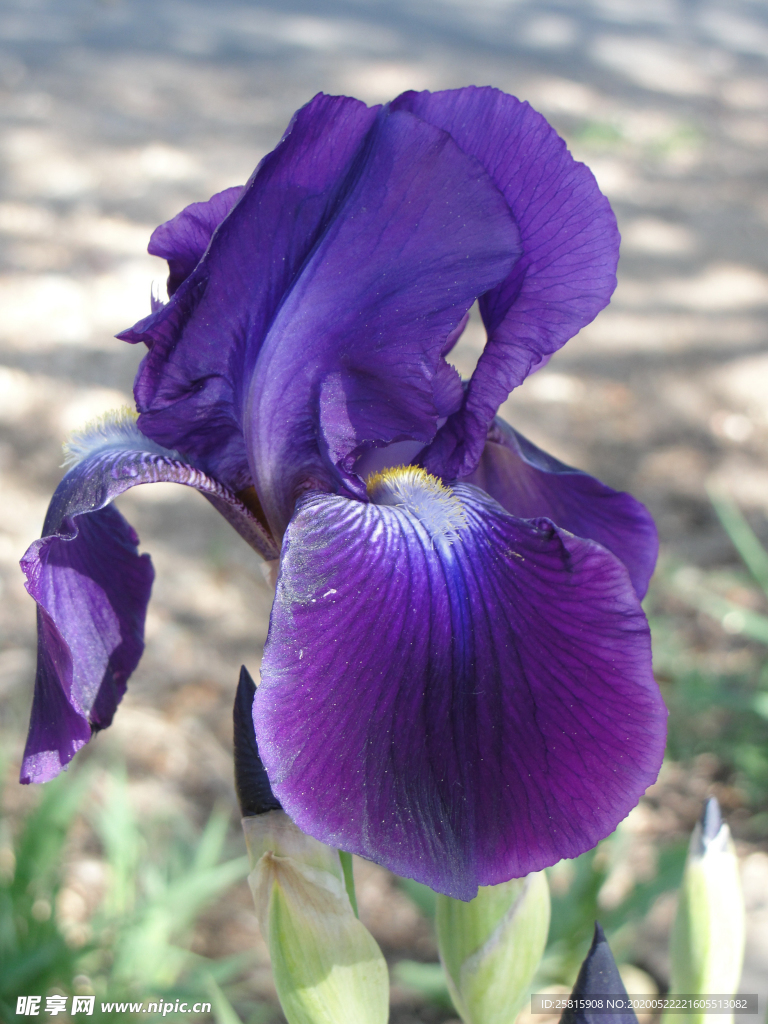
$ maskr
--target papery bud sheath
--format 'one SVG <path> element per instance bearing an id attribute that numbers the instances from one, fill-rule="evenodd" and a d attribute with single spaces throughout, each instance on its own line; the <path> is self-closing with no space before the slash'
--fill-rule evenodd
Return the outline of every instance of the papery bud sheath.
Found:
<path id="1" fill-rule="evenodd" d="M 452 998 L 464 1024 L 512 1024 L 528 996 L 533 978 L 544 951 L 549 927 L 550 911 L 549 891 L 545 873 L 539 872 L 495 886 L 481 887 L 475 899 L 465 902 L 438 895 L 436 919 L 439 949 Z"/>
<path id="2" fill-rule="evenodd" d="M 346 890 L 338 852 L 303 834 L 283 811 L 277 810 L 242 819 L 252 867 L 248 878 L 263 936 L 269 947 L 275 984 L 288 1024 L 385 1024 L 388 1014 L 388 976 L 386 964 L 375 940 L 355 915 Z"/>

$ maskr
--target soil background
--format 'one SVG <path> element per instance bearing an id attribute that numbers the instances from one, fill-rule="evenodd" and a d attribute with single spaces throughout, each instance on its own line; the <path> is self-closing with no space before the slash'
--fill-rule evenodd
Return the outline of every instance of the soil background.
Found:
<path id="1" fill-rule="evenodd" d="M 151 282 L 164 283 L 165 265 L 144 252 L 151 230 L 186 205 L 247 179 L 259 159 L 277 143 L 294 110 L 320 89 L 381 103 L 403 90 L 492 84 L 528 100 L 562 133 L 577 158 L 589 163 L 615 208 L 623 238 L 618 288 L 610 307 L 512 396 L 501 413 L 543 449 L 646 502 L 659 523 L 664 566 L 685 565 L 704 575 L 737 559 L 712 510 L 705 487 L 716 485 L 737 501 L 764 542 L 768 537 L 768 6 L 765 0 L 318 0 L 2 0 L 0 7 L 0 550 L 0 687 L 11 780 L 17 771 L 32 694 L 35 653 L 34 607 L 24 590 L 17 559 L 39 534 L 49 497 L 61 476 L 61 445 L 69 432 L 105 410 L 131 402 L 131 385 L 142 352 L 112 337 L 148 313 Z M 241 663 L 257 676 L 272 598 L 256 557 L 198 495 L 170 485 L 137 488 L 119 502 L 157 567 L 145 654 L 111 730 L 95 739 L 89 756 L 125 758 L 142 809 L 172 806 L 199 823 L 218 799 L 234 805 L 231 777 L 231 703 Z M 749 874 L 750 940 L 743 991 L 768 991 L 768 866 L 764 833 L 738 831 L 755 810 L 716 756 L 671 766 L 646 808 L 644 836 L 687 831 L 714 786 L 733 822 Z M 362 911 L 390 957 L 433 958 L 429 927 L 383 871 L 358 864 Z M 265 955 L 243 886 L 203 923 L 196 942 L 210 956 L 252 947 L 264 992 L 270 994 Z M 657 608 L 673 618 L 691 648 L 722 672 L 762 658 L 762 652 L 659 592 Z M 460 371 L 470 373 L 484 340 L 474 318 L 454 355 Z M 400 993 L 398 1021 L 448 1019 Z M 650 929 L 646 965 L 664 937 Z M 8 799 L 17 812 L 36 797 L 26 793 Z"/>

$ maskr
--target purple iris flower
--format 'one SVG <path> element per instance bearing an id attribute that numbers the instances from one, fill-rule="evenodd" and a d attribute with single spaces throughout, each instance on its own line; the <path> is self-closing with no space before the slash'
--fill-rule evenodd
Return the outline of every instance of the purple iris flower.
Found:
<path id="1" fill-rule="evenodd" d="M 254 714 L 257 743 L 277 799 L 300 827 L 328 844 L 350 850 L 461 899 L 472 898 L 478 885 L 497 883 L 581 853 L 614 829 L 656 777 L 663 751 L 665 710 L 651 672 L 649 632 L 640 604 L 655 562 L 658 539 L 644 506 L 546 455 L 494 415 L 508 394 L 606 305 L 614 288 L 619 237 L 612 211 L 586 166 L 576 163 L 549 124 L 526 104 L 489 87 L 440 92 L 406 93 L 384 108 L 320 94 L 296 114 L 283 139 L 246 184 L 189 207 L 153 233 L 149 251 L 169 260 L 168 301 L 120 337 L 149 348 L 134 383 L 138 415 L 109 418 L 71 443 L 74 465 L 54 494 L 43 533 L 24 558 L 28 589 L 39 606 L 39 663 L 22 781 L 48 781 L 112 716 L 139 657 L 153 571 L 131 528 L 109 502 L 130 486 L 167 479 L 198 488 L 264 557 L 281 561 Z M 464 385 L 446 358 L 477 298 L 489 338 L 471 380 Z"/>

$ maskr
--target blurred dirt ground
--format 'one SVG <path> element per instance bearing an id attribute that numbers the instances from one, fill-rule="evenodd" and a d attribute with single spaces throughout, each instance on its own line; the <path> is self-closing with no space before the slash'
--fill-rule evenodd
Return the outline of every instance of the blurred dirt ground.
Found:
<path id="1" fill-rule="evenodd" d="M 34 608 L 23 587 L 17 560 L 39 532 L 49 497 L 61 475 L 60 445 L 69 431 L 109 408 L 128 403 L 140 352 L 111 336 L 147 314 L 151 283 L 164 280 L 164 265 L 144 252 L 150 231 L 185 205 L 247 179 L 256 163 L 278 140 L 294 110 L 320 89 L 379 103 L 406 89 L 492 84 L 529 100 L 562 132 L 577 157 L 589 163 L 616 210 L 623 239 L 619 286 L 611 306 L 509 400 L 502 414 L 546 450 L 645 500 L 658 520 L 666 563 L 712 568 L 735 559 L 706 497 L 705 484 L 713 481 L 737 499 L 764 540 L 768 537 L 768 145 L 768 4 L 763 0 L 318 0 L 216 0 L 2 0 L 0 7 L 1 196 L 0 309 L 0 694 L 13 773 L 20 758 L 34 677 Z M 148 804 L 175 806 L 200 822 L 216 799 L 232 802 L 230 718 L 234 687 L 241 663 L 257 674 L 271 600 L 256 557 L 197 494 L 159 485 L 135 489 L 119 503 L 154 559 L 157 576 L 148 622 L 147 650 L 113 726 L 90 745 L 101 758 L 121 751 Z M 360 865 L 361 904 L 388 955 L 428 959 L 435 954 L 425 923 L 383 872 Z M 689 772 L 672 765 L 637 828 L 652 838 L 689 827 L 712 784 L 738 819 L 739 801 L 706 759 Z M 266 980 L 266 957 L 242 886 L 212 911 L 199 936 L 200 951 L 216 954 L 252 946 Z M 744 991 L 765 991 L 768 968 L 768 856 L 746 842 L 752 929 Z M 741 656 L 723 631 L 691 622 L 692 642 L 720 664 Z M 459 370 L 470 372 L 483 338 L 474 321 L 455 354 Z M 397 994 L 399 1021 L 448 1019 Z M 665 928 L 662 911 L 656 940 L 649 924 L 647 963 Z"/>

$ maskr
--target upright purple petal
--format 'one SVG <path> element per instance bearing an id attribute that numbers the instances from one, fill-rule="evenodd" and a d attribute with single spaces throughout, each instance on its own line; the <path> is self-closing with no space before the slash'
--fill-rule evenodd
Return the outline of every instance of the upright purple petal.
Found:
<path id="1" fill-rule="evenodd" d="M 367 139 L 344 201 L 279 309 L 260 354 L 248 400 L 246 431 L 256 487 L 276 534 L 286 527 L 298 491 L 310 479 L 323 488 L 361 493 L 361 485 L 352 467 L 365 449 L 407 439 L 428 442 L 435 435 L 439 416 L 462 401 L 458 376 L 445 365 L 442 353 L 476 297 L 504 279 L 519 254 L 518 230 L 501 195 L 479 163 L 459 150 L 449 135 L 405 112 L 382 113 Z"/>
<path id="2" fill-rule="evenodd" d="M 28 591 L 38 604 L 38 662 L 30 729 L 21 775 L 21 782 L 45 782 L 54 777 L 89 739 L 92 731 L 108 726 L 143 651 L 144 620 L 154 574 L 148 555 L 138 555 L 136 533 L 109 502 L 132 486 L 168 480 L 197 488 L 265 558 L 276 558 L 279 550 L 256 518 L 230 490 L 142 436 L 131 421 L 115 420 L 88 436 L 82 460 L 64 477 L 51 500 L 40 540 L 33 542 L 21 562 Z"/>
<path id="3" fill-rule="evenodd" d="M 237 491 L 252 483 L 242 428 L 244 395 L 257 354 L 274 313 L 341 202 L 350 168 L 377 112 L 355 99 L 319 95 L 297 112 L 281 144 L 261 162 L 230 215 L 219 228 L 205 256 L 162 309 L 120 335 L 125 341 L 146 343 L 150 349 L 136 378 L 135 393 L 142 431 L 166 447 L 178 449 L 211 474 Z"/>
<path id="4" fill-rule="evenodd" d="M 658 536 L 654 521 L 646 508 L 628 493 L 616 491 L 585 473 L 566 465 L 539 449 L 497 416 L 488 434 L 488 438 L 478 468 L 464 481 L 482 488 L 514 516 L 527 519 L 545 517 L 577 536 L 598 541 L 626 565 L 638 598 L 644 598 L 658 555 Z"/>
<path id="5" fill-rule="evenodd" d="M 150 346 L 134 388 L 143 431 L 165 446 L 177 448 L 236 491 L 249 485 L 255 473 L 275 529 L 285 528 L 297 488 L 328 479 L 360 488 L 351 473 L 355 458 L 366 448 L 405 438 L 432 440 L 438 420 L 459 409 L 463 398 L 458 377 L 441 356 L 473 300 L 505 278 L 520 252 L 518 231 L 501 195 L 479 163 L 459 150 L 446 133 L 405 112 L 386 114 L 345 98 L 319 96 L 299 112 L 282 143 L 263 162 L 212 239 L 207 252 L 164 307 L 121 336 Z M 200 231 L 188 212 L 161 230 L 163 250 L 181 262 L 177 278 L 187 273 L 214 216 L 208 204 Z"/>
<path id="6" fill-rule="evenodd" d="M 210 200 L 191 204 L 170 220 L 160 225 L 152 234 L 148 247 L 149 253 L 167 260 L 169 265 L 167 288 L 168 295 L 172 296 L 181 284 L 191 273 L 206 251 L 214 232 L 243 193 L 243 186 L 234 186 L 212 196 Z"/>
<path id="7" fill-rule="evenodd" d="M 314 493 L 302 498 L 286 534 L 279 581 L 253 714 L 258 745 L 276 796 L 301 828 L 328 844 L 350 850 L 458 898 L 470 899 L 480 884 L 495 884 L 581 853 L 613 830 L 656 777 L 663 753 L 666 713 L 652 675 L 648 628 L 624 566 L 600 545 L 573 536 L 545 520 L 526 521 L 512 517 L 474 486 L 440 490 L 433 479 L 423 498 L 399 508 Z M 446 541 L 446 521 L 459 530 L 454 543 Z"/>
<path id="8" fill-rule="evenodd" d="M 564 143 L 546 120 L 526 103 L 495 89 L 473 87 L 436 93 L 405 93 L 391 104 L 394 109 L 406 109 L 449 132 L 461 149 L 479 159 L 508 201 L 522 234 L 523 254 L 506 279 L 481 299 L 481 309 L 489 339 L 471 380 L 463 409 L 447 422 L 424 459 L 427 468 L 447 478 L 465 476 L 475 468 L 483 449 L 486 429 L 511 390 L 594 317 L 607 304 L 614 289 L 619 237 L 614 215 L 588 167 L 574 161 Z"/>

